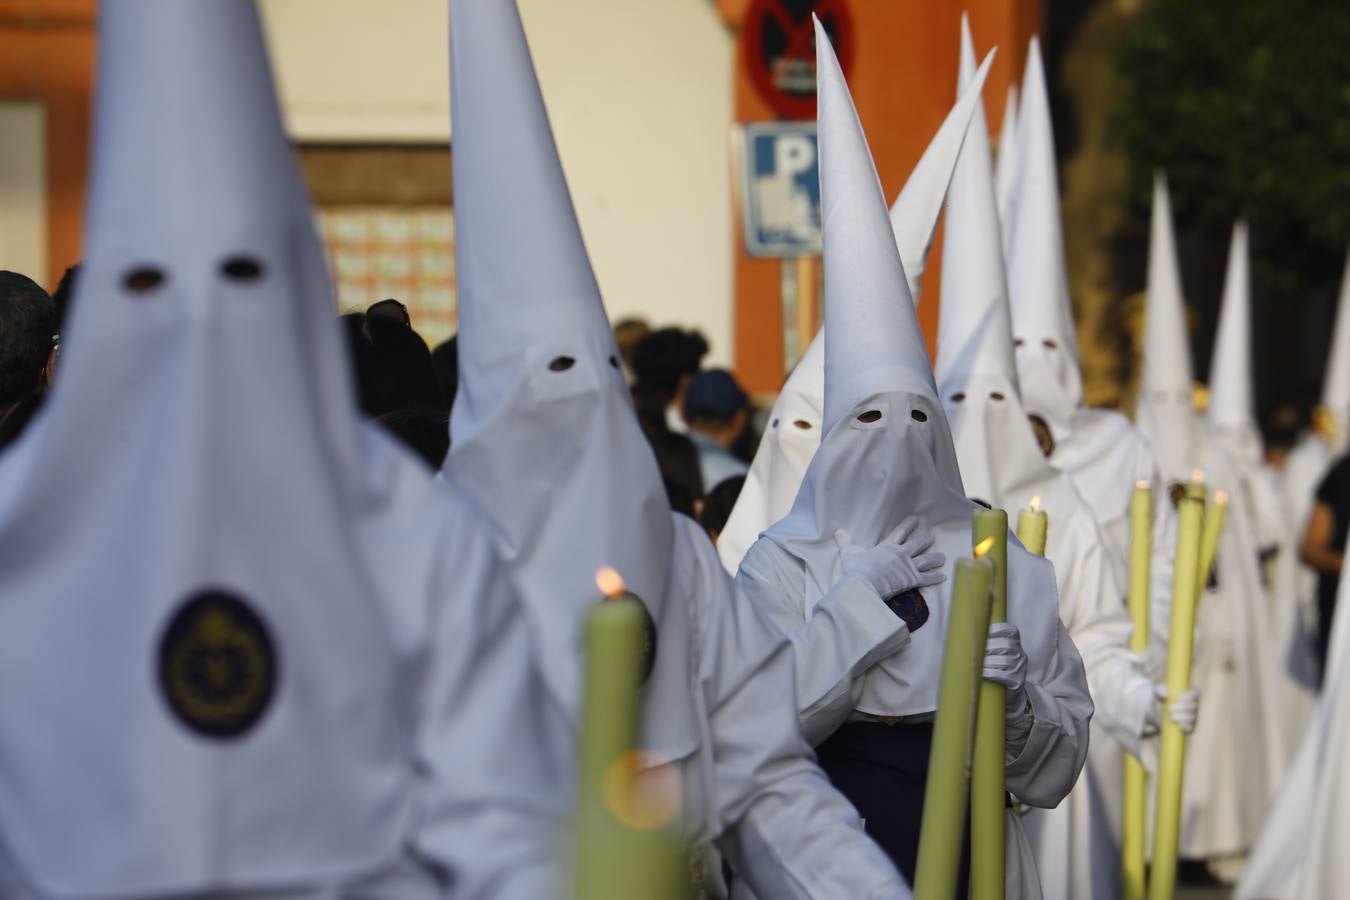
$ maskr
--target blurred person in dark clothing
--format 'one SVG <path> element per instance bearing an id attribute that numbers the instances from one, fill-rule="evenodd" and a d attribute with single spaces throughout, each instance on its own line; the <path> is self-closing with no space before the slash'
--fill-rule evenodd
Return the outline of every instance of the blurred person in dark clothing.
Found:
<path id="1" fill-rule="evenodd" d="M 448 413 L 426 409 L 402 409 L 383 414 L 375 420 L 407 447 L 427 463 L 433 471 L 439 471 L 449 450 L 450 444 Z"/>
<path id="2" fill-rule="evenodd" d="M 55 340 L 57 324 L 55 308 L 48 294 L 30 278 L 16 272 L 0 271 L 0 447 L 16 438 L 39 404 L 48 381 L 56 350 Z"/>
<path id="3" fill-rule="evenodd" d="M 406 306 L 389 298 L 373 305 L 365 313 L 349 313 L 342 317 L 355 370 L 360 408 L 369 418 L 376 418 L 397 410 L 420 409 L 444 412 L 448 410 L 430 352 L 420 335 L 414 330 Z"/>
<path id="4" fill-rule="evenodd" d="M 458 386 L 458 348 L 456 336 L 452 336 L 439 344 L 432 350 L 431 357 L 447 412 L 452 409 Z"/>
<path id="5" fill-rule="evenodd" d="M 723 369 L 710 369 L 696 373 L 689 381 L 685 390 L 682 412 L 688 428 L 688 434 L 698 451 L 700 469 L 703 483 L 709 486 L 716 485 L 730 477 L 747 473 L 748 465 L 730 450 L 746 428 L 749 415 L 749 399 L 730 373 Z"/>
<path id="6" fill-rule="evenodd" d="M 731 513 L 745 482 L 745 475 L 737 475 L 723 480 L 710 490 L 705 497 L 699 515 L 699 521 L 715 544 Z"/>
<path id="7" fill-rule="evenodd" d="M 1318 577 L 1318 603 L 1319 617 L 1316 650 L 1324 672 L 1328 652 L 1337 593 L 1344 563 L 1344 551 L 1350 531 L 1350 456 L 1342 458 L 1331 468 L 1317 489 L 1315 502 L 1304 532 L 1301 555 L 1304 562 L 1316 570 Z"/>
<path id="8" fill-rule="evenodd" d="M 681 414 L 684 390 L 689 380 L 698 370 L 709 348 L 706 340 L 700 333 L 671 327 L 654 331 L 638 342 L 633 352 L 633 396 L 639 417 L 645 427 L 650 428 L 662 421 L 672 431 L 682 433 L 686 429 Z"/>
<path id="9" fill-rule="evenodd" d="M 703 496 L 704 488 L 701 476 L 697 448 L 687 436 L 661 428 L 642 429 L 656 457 L 660 474 L 667 486 L 667 495 L 671 494 L 670 484 L 677 485 L 688 498 L 691 509 L 696 509 Z"/>

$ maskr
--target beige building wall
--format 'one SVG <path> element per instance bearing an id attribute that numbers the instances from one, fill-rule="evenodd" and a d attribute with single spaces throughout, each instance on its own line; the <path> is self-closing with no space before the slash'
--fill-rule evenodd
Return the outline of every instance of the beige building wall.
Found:
<path id="1" fill-rule="evenodd" d="M 520 0 L 521 10 L 585 237 L 611 316 L 641 315 L 655 324 L 673 323 L 700 328 L 711 342 L 714 362 L 729 362 L 732 283 L 730 195 L 733 39 L 710 2 L 691 0 Z M 446 0 L 261 0 L 288 122 L 295 139 L 305 142 L 378 143 L 441 142 L 449 132 Z"/>
<path id="2" fill-rule="evenodd" d="M 40 283 L 45 282 L 48 258 L 45 183 L 44 115 L 41 103 L 36 101 L 0 101 L 0 268 L 27 274 Z"/>

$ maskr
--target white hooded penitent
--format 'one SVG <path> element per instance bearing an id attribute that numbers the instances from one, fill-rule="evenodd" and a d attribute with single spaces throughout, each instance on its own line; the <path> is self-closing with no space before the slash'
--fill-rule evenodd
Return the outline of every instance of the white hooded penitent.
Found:
<path id="1" fill-rule="evenodd" d="M 791 654 L 781 635 L 750 605 L 740 601 L 701 528 L 669 508 L 654 459 L 632 409 L 612 336 L 565 181 L 517 8 L 513 0 L 456 0 L 451 5 L 451 72 L 460 322 L 460 383 L 451 423 L 453 444 L 444 471 L 496 521 L 544 666 L 557 729 L 549 748 L 563 773 L 573 768 L 584 616 L 598 598 L 593 579 L 601 565 L 615 568 L 652 616 L 651 669 L 644 685 L 640 748 L 673 765 L 681 790 L 680 823 L 690 840 L 718 842 L 739 874 L 765 897 L 899 896 L 903 885 L 887 859 L 861 832 L 856 813 L 825 779 L 801 737 L 792 696 Z"/>
<path id="2" fill-rule="evenodd" d="M 494 887 L 526 897 L 548 885 L 551 786 L 532 748 L 540 713 L 515 607 L 467 505 L 437 489 L 430 473 L 377 429 L 359 422 L 326 269 L 310 206 L 278 113 L 255 4 L 117 0 L 100 8 L 97 100 L 84 262 L 56 384 L 40 417 L 0 464 L 0 595 L 3 599 L 0 753 L 0 883 L 6 896 L 221 895 L 280 888 L 434 897 L 444 872 L 472 894 Z"/>
<path id="3" fill-rule="evenodd" d="M 1144 339 L 1135 423 L 1151 444 L 1164 484 L 1188 481 L 1194 466 L 1197 420 L 1193 401 L 1194 379 L 1185 309 L 1166 178 L 1160 172 L 1154 179 L 1147 280 L 1147 294 Z"/>
<path id="4" fill-rule="evenodd" d="M 770 526 L 788 512 L 801 484 L 807 466 L 820 443 L 824 396 L 824 331 L 817 334 L 781 389 L 738 500 L 718 541 L 718 553 L 727 570 L 734 574 L 750 545 Z M 960 96 L 907 180 L 889 215 L 910 293 L 917 300 L 920 282 L 955 163 L 995 53 L 991 50 L 975 75 L 972 84 Z"/>
<path id="5" fill-rule="evenodd" d="M 1005 224 L 1005 244 L 1014 338 L 1023 405 L 1032 418 L 1051 465 L 1069 475 L 1108 539 L 1117 579 L 1124 584 L 1129 534 L 1129 498 L 1137 481 L 1155 481 L 1155 465 L 1150 446 L 1125 417 L 1113 411 L 1085 408 L 1068 285 L 1057 182 L 1058 174 L 1048 96 L 1038 40 L 1033 37 L 1026 63 L 1013 159 L 1017 168 Z M 1170 566 L 1157 574 L 1170 575 Z M 1001 153 L 999 176 L 1004 173 Z M 1165 577 L 1159 586 L 1170 587 Z"/>
<path id="6" fill-rule="evenodd" d="M 964 496 L 955 453 L 900 260 L 890 230 L 884 198 L 857 115 L 827 37 L 817 29 L 819 118 L 825 274 L 825 438 L 812 460 L 792 510 L 751 547 L 738 576 L 737 585 L 792 636 L 798 660 L 799 707 L 805 726 L 826 749 L 858 716 L 921 721 L 936 708 L 939 670 L 952 583 L 923 588 L 908 612 L 888 610 L 874 588 L 845 571 L 845 557 L 877 547 L 905 518 L 914 516 L 949 560 L 970 554 L 973 503 Z M 1051 567 L 1011 543 L 1010 606 L 1030 660 L 1025 690 L 1036 715 L 1031 733 L 1010 737 L 1008 787 L 1028 803 L 1054 805 L 1070 789 L 1086 753 L 1086 720 L 1091 708 L 1077 653 L 1061 629 Z M 1020 828 L 1014 827 L 1009 873 L 1017 897 L 1036 883 Z M 898 642 L 880 643 L 886 616 L 905 619 Z M 870 656 L 843 653 L 851 638 L 863 647 L 869 628 L 878 651 Z M 896 786 L 877 785 L 881 804 L 895 806 Z M 811 674 L 816 695 L 802 693 L 803 671 Z"/>

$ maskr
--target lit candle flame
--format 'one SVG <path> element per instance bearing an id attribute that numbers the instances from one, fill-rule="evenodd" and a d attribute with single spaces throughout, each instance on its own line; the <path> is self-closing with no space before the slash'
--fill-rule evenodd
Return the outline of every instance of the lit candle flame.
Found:
<path id="1" fill-rule="evenodd" d="M 1037 495 L 1032 498 L 1029 505 L 1030 511 L 1034 513 L 1039 510 L 1040 501 L 1040 497 Z"/>
<path id="2" fill-rule="evenodd" d="M 995 543 L 995 538 L 991 536 L 986 538 L 974 547 L 974 555 L 976 559 L 983 558 L 993 547 Z"/>
<path id="3" fill-rule="evenodd" d="M 1141 490 L 1145 490 L 1149 488 L 1149 482 L 1145 480 L 1141 480 L 1136 482 L 1136 489 Z"/>
<path id="4" fill-rule="evenodd" d="M 1205 480 L 1205 476 L 1203 470 L 1199 468 L 1194 468 L 1191 475 L 1191 479 L 1193 483 L 1202 484 Z"/>
<path id="5" fill-rule="evenodd" d="M 1225 505 L 1228 501 L 1228 493 L 1222 490 L 1216 490 L 1213 498 L 1216 505 Z"/>
<path id="6" fill-rule="evenodd" d="M 597 571 L 595 580 L 598 588 L 605 597 L 610 599 L 615 598 L 623 594 L 625 587 L 623 579 L 613 567 L 605 566 Z"/>

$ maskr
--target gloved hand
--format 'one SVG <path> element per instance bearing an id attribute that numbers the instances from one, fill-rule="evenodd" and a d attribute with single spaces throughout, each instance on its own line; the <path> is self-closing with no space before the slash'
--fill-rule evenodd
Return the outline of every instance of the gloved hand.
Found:
<path id="1" fill-rule="evenodd" d="M 1166 707 L 1167 716 L 1176 724 L 1183 734 L 1189 734 L 1194 731 L 1198 717 L 1199 691 L 1193 688 L 1182 693 Z M 1157 733 L 1161 725 L 1164 704 L 1166 704 L 1168 692 L 1165 684 L 1155 683 L 1154 694 L 1157 701 L 1150 709 L 1146 719 L 1144 736 L 1147 737 Z"/>
<path id="2" fill-rule="evenodd" d="M 1025 681 L 1028 658 L 1021 645 L 1019 628 L 1008 622 L 992 622 L 989 627 L 984 658 L 983 678 L 1004 685 L 1010 693 L 1022 691 Z"/>
<path id="3" fill-rule="evenodd" d="M 840 549 L 842 570 L 845 574 L 860 577 L 874 588 L 883 600 L 911 589 L 934 586 L 944 581 L 945 555 L 939 552 L 927 552 L 934 542 L 932 534 L 920 527 L 917 518 L 910 516 L 903 521 L 874 548 L 864 549 L 854 544 L 846 531 L 836 531 L 835 539 Z"/>

